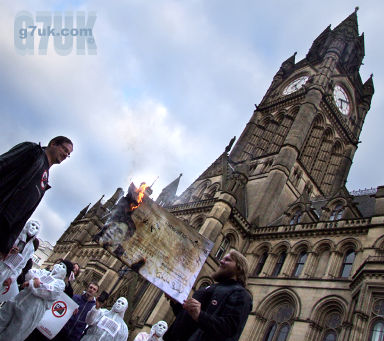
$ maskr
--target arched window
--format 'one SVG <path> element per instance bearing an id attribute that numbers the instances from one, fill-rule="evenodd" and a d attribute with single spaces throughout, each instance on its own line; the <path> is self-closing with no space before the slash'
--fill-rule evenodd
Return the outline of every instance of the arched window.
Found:
<path id="1" fill-rule="evenodd" d="M 204 196 L 205 199 L 209 199 L 214 197 L 216 192 L 217 192 L 220 187 L 220 185 L 218 184 L 214 184 L 210 186 Z"/>
<path id="2" fill-rule="evenodd" d="M 268 256 L 268 252 L 264 252 L 259 258 L 258 264 L 257 265 L 254 271 L 253 276 L 258 276 L 261 272 L 263 268 L 265 263 Z"/>
<path id="3" fill-rule="evenodd" d="M 342 217 L 344 210 L 343 206 L 341 204 L 337 204 L 332 211 L 330 218 L 331 221 L 340 220 Z"/>
<path id="4" fill-rule="evenodd" d="M 384 299 L 379 299 L 374 303 L 373 310 L 374 314 L 378 315 L 379 316 L 384 316 Z"/>
<path id="5" fill-rule="evenodd" d="M 196 199 L 198 200 L 202 198 L 204 192 L 208 186 L 208 182 L 204 182 L 206 183 L 201 184 L 195 194 L 194 197 L 195 201 Z"/>
<path id="6" fill-rule="evenodd" d="M 286 252 L 284 251 L 282 252 L 281 252 L 276 263 L 272 273 L 272 277 L 277 277 L 279 274 L 283 266 L 286 256 Z"/>
<path id="7" fill-rule="evenodd" d="M 291 225 L 299 224 L 301 220 L 302 213 L 301 209 L 297 209 L 291 219 L 290 224 Z"/>
<path id="8" fill-rule="evenodd" d="M 304 265 L 306 261 L 307 257 L 307 253 L 306 251 L 302 251 L 299 256 L 296 263 L 295 269 L 293 275 L 295 277 L 299 277 L 304 267 Z"/>
<path id="9" fill-rule="evenodd" d="M 336 332 L 332 331 L 328 331 L 325 335 L 323 341 L 335 341 L 337 340 L 337 336 Z"/>
<path id="10" fill-rule="evenodd" d="M 291 326 L 288 321 L 291 319 L 294 311 L 293 307 L 289 304 L 285 303 L 279 305 L 274 311 L 272 317 L 273 322 L 269 327 L 264 337 L 263 341 L 286 341 L 290 330 Z"/>
<path id="11" fill-rule="evenodd" d="M 350 276 L 353 264 L 355 257 L 355 251 L 352 249 L 351 249 L 347 251 L 345 255 L 341 272 L 341 275 L 339 275 L 343 278 L 347 278 Z"/>
<path id="12" fill-rule="evenodd" d="M 276 340 L 279 341 L 285 341 L 287 338 L 290 328 L 291 327 L 287 324 L 283 325 L 279 332 Z"/>
<path id="13" fill-rule="evenodd" d="M 380 341 L 384 340 L 384 321 L 382 320 L 378 320 L 373 326 L 371 332 L 371 336 L 370 341 Z"/>
<path id="14" fill-rule="evenodd" d="M 269 328 L 265 336 L 264 341 L 272 341 L 272 340 L 277 328 L 277 324 L 278 323 L 274 322 L 273 323 Z"/>
<path id="15" fill-rule="evenodd" d="M 201 217 L 197 217 L 191 224 L 191 226 L 192 226 L 197 230 L 199 230 L 201 226 L 202 226 L 204 222 L 204 218 L 200 216 Z"/>
<path id="16" fill-rule="evenodd" d="M 230 242 L 229 238 L 226 235 L 222 241 L 216 253 L 215 257 L 220 260 L 225 254 L 229 248 Z"/>

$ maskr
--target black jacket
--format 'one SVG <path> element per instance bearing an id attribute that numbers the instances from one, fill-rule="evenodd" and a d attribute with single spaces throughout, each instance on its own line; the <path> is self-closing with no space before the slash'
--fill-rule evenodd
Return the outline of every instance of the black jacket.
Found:
<path id="1" fill-rule="evenodd" d="M 180 304 L 173 304 L 172 307 L 176 315 L 176 319 L 164 336 L 164 341 L 235 341 L 239 339 L 252 308 L 252 298 L 245 288 L 233 280 L 228 280 L 208 287 L 200 289 L 194 293 L 193 297 L 201 303 L 201 311 L 197 321 L 193 320 Z"/>
<path id="2" fill-rule="evenodd" d="M 46 160 L 46 156 L 43 148 L 38 144 L 30 142 L 25 142 L 17 145 L 4 154 L 0 155 L 0 228 L 2 237 L 0 240 L 0 252 L 7 254 L 22 230 L 25 224 L 32 214 L 38 205 L 41 199 L 36 203 L 32 209 L 24 212 L 20 212 L 19 219 L 16 224 L 10 225 L 4 217 L 4 213 L 8 204 L 12 199 L 12 197 L 16 191 L 27 186 L 29 183 L 43 167 Z"/>

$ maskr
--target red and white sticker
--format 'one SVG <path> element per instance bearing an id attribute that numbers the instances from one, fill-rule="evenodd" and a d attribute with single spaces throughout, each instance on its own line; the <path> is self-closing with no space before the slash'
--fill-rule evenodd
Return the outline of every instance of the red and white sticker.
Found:
<path id="1" fill-rule="evenodd" d="M 66 314 L 67 310 L 67 304 L 63 301 L 58 301 L 54 302 L 51 309 L 52 311 L 52 313 L 55 317 L 60 318 L 64 316 Z"/>
<path id="2" fill-rule="evenodd" d="M 9 290 L 11 285 L 7 285 L 3 287 L 6 289 L 2 292 L 2 295 L 6 294 Z"/>
<path id="3" fill-rule="evenodd" d="M 46 187 L 48 183 L 48 173 L 46 169 L 43 173 L 41 181 L 41 189 L 45 190 Z"/>

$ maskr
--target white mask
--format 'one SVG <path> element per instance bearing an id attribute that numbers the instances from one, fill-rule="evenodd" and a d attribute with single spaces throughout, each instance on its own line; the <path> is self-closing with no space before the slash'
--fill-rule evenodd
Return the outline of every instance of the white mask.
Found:
<path id="1" fill-rule="evenodd" d="M 126 298 L 122 297 L 120 297 L 114 304 L 112 308 L 112 311 L 119 313 L 123 313 L 128 307 L 128 302 Z"/>
<path id="2" fill-rule="evenodd" d="M 154 333 L 157 337 L 161 337 L 164 335 L 168 328 L 168 324 L 164 321 L 160 321 L 153 325 L 151 329 L 151 334 L 154 335 Z"/>
<path id="3" fill-rule="evenodd" d="M 51 273 L 55 278 L 64 279 L 66 275 L 67 269 L 65 264 L 63 263 L 58 263 L 53 266 L 53 269 Z"/>
<path id="4" fill-rule="evenodd" d="M 25 227 L 27 232 L 27 235 L 30 237 L 36 236 L 40 229 L 40 225 L 38 221 L 37 221 L 32 220 L 28 221 Z"/>

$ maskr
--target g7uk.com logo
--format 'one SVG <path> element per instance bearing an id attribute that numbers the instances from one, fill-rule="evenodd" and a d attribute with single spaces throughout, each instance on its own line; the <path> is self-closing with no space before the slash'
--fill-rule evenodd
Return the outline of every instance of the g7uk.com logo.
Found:
<path id="1" fill-rule="evenodd" d="M 17 13 L 14 24 L 14 42 L 16 51 L 22 55 L 34 55 L 36 46 L 39 55 L 46 55 L 48 50 L 49 42 L 53 43 L 53 47 L 57 54 L 64 56 L 68 55 L 73 52 L 74 46 L 77 55 L 97 55 L 97 47 L 93 33 L 93 29 L 96 19 L 96 12 L 88 12 L 87 17 L 85 12 L 76 12 L 75 16 L 72 12 L 48 12 L 46 11 L 36 12 L 35 18 L 31 13 L 26 11 L 22 11 Z"/>

